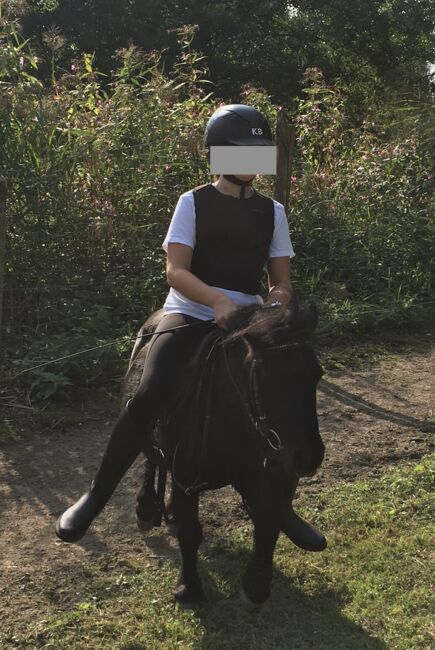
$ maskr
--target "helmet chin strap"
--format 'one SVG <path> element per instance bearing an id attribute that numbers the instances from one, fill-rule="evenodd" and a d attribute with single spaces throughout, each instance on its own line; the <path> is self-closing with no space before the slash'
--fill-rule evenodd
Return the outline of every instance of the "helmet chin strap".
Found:
<path id="1" fill-rule="evenodd" d="M 239 198 L 244 199 L 245 187 L 246 187 L 252 184 L 253 178 L 252 179 L 247 181 L 238 179 L 236 176 L 232 175 L 225 175 L 224 173 L 223 177 L 231 182 L 240 186 L 241 186 Z"/>

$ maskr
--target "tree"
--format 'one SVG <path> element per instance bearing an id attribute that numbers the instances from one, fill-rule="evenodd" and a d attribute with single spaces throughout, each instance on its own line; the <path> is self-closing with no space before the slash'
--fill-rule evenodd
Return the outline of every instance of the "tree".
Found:
<path id="1" fill-rule="evenodd" d="M 131 43 L 147 51 L 165 50 L 165 70 L 170 70 L 176 59 L 178 49 L 174 30 L 184 24 L 197 24 L 199 28 L 192 45 L 206 56 L 211 79 L 219 90 L 219 95 L 229 101 L 240 101 L 242 85 L 251 83 L 266 90 L 275 103 L 289 105 L 302 91 L 302 78 L 305 69 L 313 66 L 323 69 L 327 82 L 342 81 L 347 89 L 357 121 L 363 112 L 366 102 L 381 103 L 390 97 L 391 93 L 412 98 L 428 95 L 430 87 L 427 70 L 427 61 L 435 61 L 434 0 L 294 0 L 291 5 L 285 0 L 193 0 L 105 0 L 35 0 L 28 3 L 28 11 L 22 18 L 25 36 L 33 38 L 43 50 L 42 34 L 53 24 L 57 25 L 66 39 L 61 61 L 65 68 L 79 52 L 95 52 L 94 65 L 108 76 L 118 64 L 115 51 Z"/>

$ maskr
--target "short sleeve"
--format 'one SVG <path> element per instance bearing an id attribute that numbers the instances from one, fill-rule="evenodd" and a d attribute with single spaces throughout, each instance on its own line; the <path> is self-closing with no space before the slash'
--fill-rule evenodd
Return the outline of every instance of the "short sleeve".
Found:
<path id="1" fill-rule="evenodd" d="M 288 256 L 291 258 L 295 256 L 292 244 L 290 239 L 289 228 L 284 206 L 280 203 L 274 200 L 275 220 L 274 230 L 269 250 L 269 258 L 274 257 Z"/>
<path id="2" fill-rule="evenodd" d="M 167 252 L 169 243 L 181 243 L 194 248 L 196 240 L 195 211 L 193 192 L 189 191 L 182 194 L 179 198 L 173 214 L 169 228 L 165 238 L 162 244 L 162 248 Z"/>

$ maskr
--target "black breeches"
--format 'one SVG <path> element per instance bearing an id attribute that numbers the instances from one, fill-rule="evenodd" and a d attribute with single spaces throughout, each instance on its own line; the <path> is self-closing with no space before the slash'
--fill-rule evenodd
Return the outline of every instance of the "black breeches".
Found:
<path id="1" fill-rule="evenodd" d="M 145 428 L 152 427 L 159 416 L 169 404 L 175 389 L 182 382 L 187 362 L 198 347 L 204 336 L 208 334 L 215 325 L 181 313 L 167 313 L 160 321 L 150 342 L 139 387 L 128 406 L 129 413 L 136 423 L 140 424 Z M 191 323 L 199 323 L 197 325 L 166 333 L 157 334 L 162 330 Z"/>

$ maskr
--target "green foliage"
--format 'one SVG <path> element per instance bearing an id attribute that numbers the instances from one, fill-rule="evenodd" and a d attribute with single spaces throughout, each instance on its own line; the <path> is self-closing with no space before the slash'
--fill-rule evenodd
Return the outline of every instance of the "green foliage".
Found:
<path id="1" fill-rule="evenodd" d="M 101 305 L 89 309 L 80 316 L 65 330 L 53 333 L 49 336 L 25 337 L 16 351 L 16 361 L 10 361 L 10 374 L 17 374 L 28 403 L 41 406 L 54 397 L 59 398 L 73 397 L 71 387 L 95 388 L 102 385 L 107 385 L 114 377 L 118 380 L 125 367 L 125 358 L 132 346 L 132 331 L 125 336 L 110 342 L 110 333 L 112 329 L 112 316 L 110 307 Z M 92 349 L 90 353 L 82 354 L 86 349 Z"/>
<path id="2" fill-rule="evenodd" d="M 127 0 L 29 0 L 20 13 L 25 36 L 31 38 L 38 53 L 48 63 L 40 68 L 42 78 L 50 79 L 50 48 L 44 40 L 49 25 L 57 25 L 66 44 L 57 54 L 59 64 L 66 70 L 79 53 L 94 52 L 97 68 L 108 74 L 119 65 L 115 52 L 129 43 L 149 50 L 165 49 L 165 69 L 171 70 L 177 58 L 177 47 L 172 28 L 187 24 L 198 24 L 195 47 L 209 59 L 211 76 L 224 97 L 236 98 L 244 82 L 251 82 L 264 87 L 277 103 L 288 104 L 299 92 L 301 78 L 306 67 L 317 66 L 323 69 L 329 82 L 340 80 L 346 84 L 352 97 L 355 116 L 361 116 L 369 103 L 387 98 L 387 94 L 397 93 L 415 97 L 428 90 L 427 61 L 434 61 L 435 49 L 433 3 L 427 0 L 315 0 L 296 0 L 290 4 L 283 0 L 241 0 L 205 2 L 201 0 L 191 0 L 187 3 Z M 13 3 L 24 5 L 24 0 Z"/>
<path id="3" fill-rule="evenodd" d="M 297 127 L 297 147 L 289 213 L 296 247 L 301 257 L 297 278 L 301 285 L 318 294 L 342 300 L 363 299 L 367 310 L 376 305 L 388 304 L 395 300 L 405 305 L 420 296 L 430 296 L 433 268 L 432 254 L 434 243 L 433 160 L 426 142 L 411 125 L 400 139 L 388 139 L 380 123 L 375 124 L 369 113 L 360 128 L 350 127 L 346 122 L 346 97 L 338 86 L 327 87 L 320 69 L 308 69 L 305 76 L 305 97 L 300 101 L 295 119 Z"/>
<path id="4" fill-rule="evenodd" d="M 8 247 L 4 309 L 4 333 L 10 363 L 17 358 L 46 360 L 100 344 L 138 326 L 147 314 L 161 306 L 167 291 L 162 243 L 179 194 L 208 180 L 209 168 L 201 145 L 206 122 L 220 101 L 212 100 L 205 59 L 191 45 L 198 28 L 189 26 L 175 30 L 181 48 L 170 74 L 162 70 L 162 53 L 154 50 L 145 54 L 133 46 L 118 51 L 119 66 L 110 78 L 95 68 L 95 55 L 86 53 L 75 57 L 66 72 L 59 64 L 59 53 L 65 45 L 62 35 L 54 28 L 46 32 L 47 60 L 37 57 L 12 21 L 1 31 L 0 100 L 0 173 L 7 177 L 9 189 Z M 431 154 L 433 104 L 428 102 L 373 107 L 359 128 L 353 125 L 346 86 L 327 84 L 321 70 L 308 68 L 304 78 L 305 90 L 292 115 L 298 130 L 288 217 L 297 256 L 293 265 L 294 284 L 303 296 L 313 296 L 320 305 L 324 333 L 342 333 L 346 330 L 408 320 L 413 302 L 430 301 L 433 239 L 433 164 Z M 29 376 L 24 385 L 33 400 L 46 400 L 50 395 L 68 394 L 72 386 L 97 383 L 110 374 L 108 349 L 87 359 L 77 357 Z M 246 82 L 240 100 L 258 107 L 274 125 L 278 110 L 265 90 Z M 94 310 L 109 314 L 103 332 L 91 328 Z M 257 188 L 272 196 L 273 178 L 258 178 Z M 45 87 L 38 78 L 41 65 L 50 65 L 50 83 Z M 399 129 L 399 120 L 406 120 L 406 134 Z"/>
<path id="5" fill-rule="evenodd" d="M 41 93 L 29 82 L 5 86 L 2 93 L 1 171 L 8 177 L 10 188 L 10 254 L 8 260 L 8 285 L 6 313 L 12 311 L 15 322 L 28 318 L 46 321 L 49 309 L 49 328 L 55 315 L 64 314 L 69 301 L 79 298 L 88 303 L 93 299 L 103 304 L 116 305 L 118 314 L 124 311 L 139 318 L 159 304 L 166 289 L 161 244 L 170 219 L 177 193 L 185 192 L 185 184 L 196 184 L 200 181 L 199 154 L 200 129 L 210 108 L 205 104 L 196 53 L 189 53 L 187 44 L 180 58 L 178 76 L 172 80 L 164 77 L 158 68 L 160 56 L 155 53 L 145 56 L 133 48 L 119 52 L 123 63 L 111 85 L 109 97 L 101 85 L 101 76 L 93 69 L 92 58 L 87 55 L 73 64 L 73 69 L 56 81 L 51 92 Z"/>
<path id="6" fill-rule="evenodd" d="M 346 84 L 353 100 L 355 113 L 359 112 L 358 100 L 363 100 L 363 110 L 368 105 L 397 96 L 417 97 L 421 91 L 428 92 L 429 82 L 427 71 L 427 63 L 435 60 L 435 40 L 433 3 L 426 0 L 354 0 L 347 2 L 340 0 L 294 0 L 291 5 L 299 11 L 294 19 L 301 21 L 300 29 L 304 34 L 303 42 L 306 67 L 317 65 L 325 70 L 329 80 L 340 81 Z"/>
<path id="7" fill-rule="evenodd" d="M 37 401 L 44 402 L 56 394 L 62 394 L 64 388 L 71 385 L 71 382 L 67 376 L 61 371 L 55 373 L 45 370 L 42 368 L 37 368 L 31 372 L 32 381 L 30 387 L 30 396 L 35 397 Z"/>

